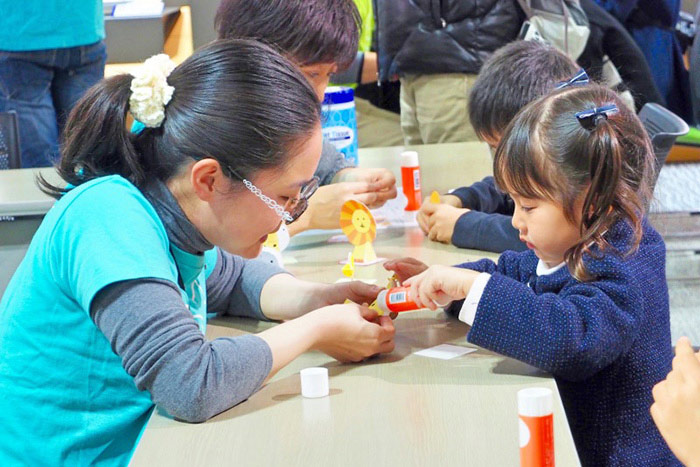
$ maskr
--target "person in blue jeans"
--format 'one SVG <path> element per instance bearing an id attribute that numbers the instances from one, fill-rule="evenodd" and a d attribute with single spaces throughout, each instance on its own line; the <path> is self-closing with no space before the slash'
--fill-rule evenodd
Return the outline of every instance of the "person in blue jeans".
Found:
<path id="1" fill-rule="evenodd" d="M 59 136 L 70 111 L 86 90 L 103 77 L 106 57 L 104 18 L 101 0 L 24 0 L 20 2 L 0 0 L 0 106 L 0 111 L 14 110 L 18 113 L 22 167 L 41 167 L 53 165 L 58 155 Z"/>

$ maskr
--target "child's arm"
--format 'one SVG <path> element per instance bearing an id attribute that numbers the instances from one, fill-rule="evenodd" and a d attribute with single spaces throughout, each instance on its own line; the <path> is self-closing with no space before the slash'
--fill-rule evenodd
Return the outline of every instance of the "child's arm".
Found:
<path id="1" fill-rule="evenodd" d="M 628 282 L 592 283 L 581 283 L 568 287 L 559 294 L 549 293 L 537 295 L 524 283 L 497 273 L 490 277 L 480 298 L 472 327 L 467 337 L 469 341 L 478 345 L 525 362 L 563 378 L 574 381 L 588 378 L 614 361 L 627 350 L 637 336 L 642 307 L 641 296 L 630 288 Z"/>
<path id="2" fill-rule="evenodd" d="M 451 240 L 454 245 L 461 248 L 465 248 L 497 252 L 498 253 L 508 250 L 523 251 L 527 249 L 524 243 L 520 241 L 518 230 L 513 227 L 511 222 L 512 218 L 510 215 L 486 213 L 473 210 L 460 215 L 455 225 Z"/>
<path id="3" fill-rule="evenodd" d="M 445 307 L 445 312 L 453 316 L 458 316 L 462 310 L 465 298 L 471 293 L 472 297 L 476 292 L 477 299 L 491 275 L 495 273 L 503 274 L 520 279 L 522 275 L 520 269 L 522 254 L 510 251 L 502 254 L 499 258 L 498 263 L 485 258 L 475 262 L 462 263 L 451 268 L 442 266 L 430 268 L 442 268 L 431 271 L 431 281 L 426 282 L 421 280 L 425 285 L 435 281 L 437 285 L 432 284 L 428 286 L 439 297 L 437 305 Z M 455 294 L 441 290 L 444 286 L 454 290 L 463 287 L 463 293 Z M 470 317 L 468 325 L 473 319 L 473 314 L 477 312 L 475 303 L 472 310 L 468 311 Z M 413 288 L 415 288 L 414 296 L 419 295 L 418 289 L 420 285 L 414 283 Z M 440 292 L 450 295 L 449 300 Z M 474 284 L 477 291 L 470 290 Z M 426 307 L 431 307 L 431 303 L 425 303 Z M 469 270 L 466 274 L 459 270 Z M 436 272 L 442 272 L 436 276 Z"/>
<path id="4" fill-rule="evenodd" d="M 497 188 L 493 177 L 490 176 L 467 187 L 462 187 L 454 190 L 450 194 L 458 197 L 461 201 L 462 207 L 477 211 L 488 213 L 497 213 L 512 216 L 514 209 L 514 204 L 512 200 L 508 195 Z"/>

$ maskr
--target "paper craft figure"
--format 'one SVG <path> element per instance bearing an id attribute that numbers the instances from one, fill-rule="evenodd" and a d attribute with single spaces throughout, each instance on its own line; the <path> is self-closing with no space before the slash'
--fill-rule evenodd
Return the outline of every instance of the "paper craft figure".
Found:
<path id="1" fill-rule="evenodd" d="M 354 278 L 355 269 L 354 264 L 354 257 L 352 253 L 348 253 L 348 258 L 347 262 L 348 263 L 343 266 L 342 271 L 343 275 L 344 275 L 349 278 Z"/>
<path id="2" fill-rule="evenodd" d="M 441 201 L 439 193 L 437 191 L 433 191 L 431 194 L 429 199 L 432 204 L 440 204 Z"/>
<path id="3" fill-rule="evenodd" d="M 390 278 L 389 276 L 388 282 L 386 287 L 387 289 L 391 289 L 399 286 L 399 282 L 398 277 L 394 272 Z"/>
<path id="4" fill-rule="evenodd" d="M 341 207 L 340 222 L 340 226 L 343 232 L 348 238 L 351 244 L 355 246 L 352 254 L 356 263 L 370 263 L 377 259 L 372 243 L 376 237 L 376 224 L 374 219 L 368 208 L 363 204 L 354 200 L 349 200 Z"/>
<path id="5" fill-rule="evenodd" d="M 290 239 L 289 234 L 285 225 L 282 225 L 278 231 L 274 233 L 268 234 L 266 241 L 263 244 L 262 251 L 269 254 L 270 262 L 273 260 L 280 266 L 284 266 L 281 252 L 289 245 Z"/>
<path id="6" fill-rule="evenodd" d="M 275 233 L 268 234 L 266 241 L 263 243 L 263 247 L 266 248 L 274 249 L 275 250 L 280 251 L 279 244 L 279 240 L 277 232 L 273 232 Z"/>

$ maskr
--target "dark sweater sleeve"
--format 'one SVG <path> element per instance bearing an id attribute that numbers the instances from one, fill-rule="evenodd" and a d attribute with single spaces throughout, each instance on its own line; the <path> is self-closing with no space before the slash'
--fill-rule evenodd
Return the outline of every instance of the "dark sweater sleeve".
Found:
<path id="1" fill-rule="evenodd" d="M 498 262 L 485 258 L 475 262 L 469 262 L 455 265 L 455 267 L 474 270 L 481 273 L 496 274 L 495 273 L 505 274 L 514 277 L 522 277 L 520 269 L 521 263 L 521 254 L 511 251 L 506 251 L 499 257 Z M 449 305 L 444 311 L 451 316 L 458 316 L 460 310 L 463 304 L 464 300 L 456 300 Z"/>
<path id="2" fill-rule="evenodd" d="M 526 245 L 520 241 L 518 230 L 513 227 L 511 222 L 512 216 L 500 214 L 491 214 L 473 210 L 460 215 L 454 229 L 451 241 L 456 247 L 489 251 L 499 253 L 507 250 L 522 251 L 527 249 Z"/>
<path id="3" fill-rule="evenodd" d="M 344 157 L 342 153 L 338 151 L 332 143 L 323 140 L 322 153 L 316 170 L 315 175 L 319 177 L 321 186 L 330 184 L 336 173 L 345 168 L 354 167 L 354 164 Z"/>
<path id="4" fill-rule="evenodd" d="M 485 348 L 522 361 L 570 381 L 580 381 L 590 377 L 610 364 L 627 351 L 637 337 L 640 319 L 644 309 L 640 296 L 631 292 L 625 283 L 578 283 L 557 294 L 551 293 L 536 294 L 527 284 L 496 272 L 490 278 L 479 303 L 474 321 L 467 337 L 468 341 Z"/>
<path id="5" fill-rule="evenodd" d="M 467 187 L 463 187 L 453 190 L 450 194 L 458 197 L 462 203 L 462 207 L 486 213 L 497 213 L 507 215 L 512 215 L 514 211 L 514 204 L 510 196 L 498 189 L 492 176 L 488 176 L 481 181 L 475 183 Z"/>
<path id="6" fill-rule="evenodd" d="M 176 286 L 168 281 L 143 279 L 116 283 L 106 287 L 97 294 L 91 305 L 91 318 L 109 341 L 113 350 L 119 357 L 125 370 L 133 377 L 138 390 L 148 390 L 154 403 L 163 408 L 174 417 L 190 422 L 201 422 L 245 400 L 260 387 L 272 368 L 272 353 L 266 341 L 254 335 L 207 340 L 187 309 Z"/>
<path id="7" fill-rule="evenodd" d="M 514 209 L 514 204 L 511 198 L 496 187 L 494 178 L 490 176 L 467 187 L 458 188 L 451 193 L 459 198 L 463 207 L 472 210 L 460 216 L 455 226 L 451 241 L 456 247 L 490 251 L 499 253 L 506 250 L 523 251 L 527 248 L 519 239 L 519 232 L 511 225 L 511 220 Z"/>
<path id="8" fill-rule="evenodd" d="M 356 57 L 347 69 L 333 75 L 332 80 L 333 83 L 342 84 L 360 84 L 364 61 L 364 52 L 357 52 Z"/>

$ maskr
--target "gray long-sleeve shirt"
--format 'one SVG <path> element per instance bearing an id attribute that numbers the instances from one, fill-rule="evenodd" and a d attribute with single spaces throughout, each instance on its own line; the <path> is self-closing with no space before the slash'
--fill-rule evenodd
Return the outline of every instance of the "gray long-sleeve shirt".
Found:
<path id="1" fill-rule="evenodd" d="M 346 159 L 342 153 L 337 150 L 333 144 L 325 140 L 324 139 L 323 144 L 321 157 L 317 168 L 314 174 L 320 178 L 320 185 L 329 185 L 336 173 L 345 168 L 354 167 L 353 163 Z"/>
<path id="2" fill-rule="evenodd" d="M 153 401 L 172 415 L 185 421 L 200 422 L 245 400 L 262 385 L 272 366 L 271 350 L 265 341 L 253 335 L 206 340 L 183 301 L 177 284 L 158 279 L 141 279 L 112 284 L 96 294 L 91 307 L 91 318 L 104 334 L 140 390 L 149 390 Z M 260 294 L 265 283 L 271 276 L 285 271 L 268 263 L 252 261 L 218 250 L 216 266 L 206 280 L 208 311 L 220 314 L 266 319 L 260 308 Z M 164 223 L 170 242 L 188 253 L 199 254 L 213 247 L 188 220 L 165 185 L 155 181 L 142 190 Z"/>

